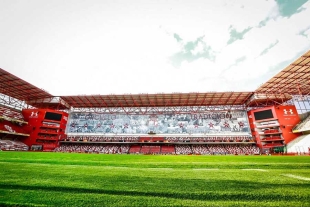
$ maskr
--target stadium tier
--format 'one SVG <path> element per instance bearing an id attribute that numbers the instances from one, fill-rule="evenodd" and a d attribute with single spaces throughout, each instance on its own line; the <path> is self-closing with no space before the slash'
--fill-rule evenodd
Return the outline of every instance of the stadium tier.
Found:
<path id="1" fill-rule="evenodd" d="M 260 154 L 260 149 L 255 145 L 226 144 L 214 144 L 192 145 L 183 145 L 179 144 L 167 145 L 142 145 L 120 144 L 122 145 L 114 144 L 91 144 L 72 143 L 68 144 L 64 144 L 59 147 L 55 149 L 55 152 L 65 152 L 88 153 L 93 153 L 116 154 L 149 154 L 153 155 L 158 154 L 184 155 L 247 155 Z"/>
<path id="2" fill-rule="evenodd" d="M 3 144 L 1 146 L 16 146 L 14 147 L 1 147 L 5 150 L 18 150 L 26 148 L 13 143 L 24 143 L 28 150 L 39 151 L 78 152 L 120 154 L 201 154 L 205 155 L 220 154 L 254 154 L 278 152 L 284 152 L 287 146 L 293 153 L 292 146 L 300 146 L 297 141 L 302 140 L 304 149 L 310 149 L 308 137 L 302 135 L 309 132 L 309 114 L 304 115 L 310 111 L 310 85 L 305 83 L 310 77 L 310 70 L 308 65 L 310 61 L 310 50 L 253 92 L 223 92 L 152 94 L 56 96 L 44 91 L 0 68 L 0 80 L 2 84 L 0 90 L 0 138 Z"/>

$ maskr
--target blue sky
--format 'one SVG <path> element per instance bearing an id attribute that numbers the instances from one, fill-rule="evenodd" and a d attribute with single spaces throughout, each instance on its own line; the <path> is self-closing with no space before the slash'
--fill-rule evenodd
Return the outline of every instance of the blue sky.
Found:
<path id="1" fill-rule="evenodd" d="M 55 0 L 51 1 L 41 0 L 0 0 L 0 67 L 17 76 L 55 95 L 164 93 L 179 92 L 238 91 L 249 91 L 254 90 L 303 54 L 310 49 L 310 2 L 305 0 L 221 0 L 217 1 L 205 0 L 175 0 L 171 1 L 129 0 L 91 0 L 87 1 L 75 0 Z"/>

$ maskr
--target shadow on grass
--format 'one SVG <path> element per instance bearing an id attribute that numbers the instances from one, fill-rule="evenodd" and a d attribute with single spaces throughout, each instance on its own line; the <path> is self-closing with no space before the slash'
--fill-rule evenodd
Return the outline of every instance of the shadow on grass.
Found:
<path id="1" fill-rule="evenodd" d="M 264 194 L 259 194 L 248 192 L 232 191 L 228 192 L 224 190 L 215 189 L 217 191 L 201 191 L 200 193 L 194 192 L 195 193 L 183 192 L 145 192 L 141 191 L 121 190 L 102 189 L 82 188 L 72 187 L 50 186 L 32 186 L 28 185 L 8 184 L 0 184 L 0 189 L 7 190 L 30 190 L 39 191 L 38 196 L 42 193 L 54 192 L 78 194 L 101 194 L 121 196 L 135 196 L 152 197 L 156 197 L 176 199 L 184 199 L 206 201 L 240 201 L 263 202 L 270 201 L 274 202 L 279 201 L 299 201 L 297 202 L 304 201 L 308 203 L 309 198 L 308 194 L 304 196 L 300 194 L 292 195 L 288 195 L 275 193 L 271 194 L 266 193 Z M 306 189 L 310 189 L 310 184 L 299 184 L 299 187 Z M 281 185 L 282 187 L 286 186 Z M 289 185 L 286 187 L 289 188 Z"/>

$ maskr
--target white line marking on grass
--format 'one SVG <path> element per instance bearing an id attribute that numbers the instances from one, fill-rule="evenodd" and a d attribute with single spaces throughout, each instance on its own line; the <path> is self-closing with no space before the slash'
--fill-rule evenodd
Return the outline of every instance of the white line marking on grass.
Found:
<path id="1" fill-rule="evenodd" d="M 116 166 L 97 166 L 103 168 L 116 169 L 127 169 L 130 167 Z"/>
<path id="2" fill-rule="evenodd" d="M 148 170 L 158 170 L 156 171 L 161 170 L 174 170 L 174 168 L 145 168 L 141 167 L 143 168 L 136 168 L 138 169 L 145 170 L 143 169 Z"/>
<path id="3" fill-rule="evenodd" d="M 197 170 L 198 171 L 203 170 L 201 171 L 207 170 L 205 171 L 219 170 L 218 168 L 194 168 L 191 170 Z"/>
<path id="4" fill-rule="evenodd" d="M 280 174 L 287 177 L 298 179 L 301 180 L 310 181 L 310 178 L 300 176 L 291 174 Z"/>
<path id="5" fill-rule="evenodd" d="M 261 169 L 241 169 L 244 170 L 255 171 L 259 171 L 266 172 L 269 170 Z"/>
<path id="6" fill-rule="evenodd" d="M 168 170 L 170 171 L 175 169 L 173 168 L 155 168 L 141 167 L 142 168 L 136 167 L 126 167 L 110 166 L 101 166 L 101 168 L 116 169 L 130 169 L 135 170 L 133 169 L 140 170 L 152 170 L 159 171 L 164 170 Z"/>

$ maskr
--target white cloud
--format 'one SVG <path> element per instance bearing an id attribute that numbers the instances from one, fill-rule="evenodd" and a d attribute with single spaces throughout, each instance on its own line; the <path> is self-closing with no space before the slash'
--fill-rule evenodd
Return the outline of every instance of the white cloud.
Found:
<path id="1" fill-rule="evenodd" d="M 195 49 L 192 51 L 190 52 L 194 55 L 197 55 L 203 53 L 204 49 L 204 47 L 202 43 L 200 42 L 199 41 Z"/>
<path id="2" fill-rule="evenodd" d="M 254 28 L 246 34 L 243 40 L 237 41 L 223 49 L 223 50 L 216 60 L 231 64 L 243 55 L 247 58 L 245 61 L 232 67 L 223 74 L 225 78 L 232 80 L 240 81 L 248 79 L 253 79 L 262 77 L 265 74 L 272 68 L 284 61 L 289 60 L 293 61 L 292 58 L 296 58 L 296 55 L 303 51 L 309 50 L 310 43 L 310 39 L 299 34 L 301 30 L 308 27 L 310 23 L 306 24 L 304 20 L 306 16 L 310 16 L 310 12 L 307 8 L 306 10 L 289 18 L 278 17 L 278 18 L 269 20 L 266 25 L 266 26 L 258 28 Z M 276 42 L 278 43 L 274 47 L 270 48 L 267 53 L 262 56 L 259 56 L 263 50 Z"/>
<path id="3" fill-rule="evenodd" d="M 281 17 L 275 1 L 250 1 L 246 0 L 230 1 L 226 0 L 218 1 L 189 1 L 185 0 L 165 1 L 103 1 L 96 0 L 86 1 L 47 1 L 32 0 L 27 2 L 8 1 L 0 3 L 0 29 L 6 33 L 0 33 L 0 67 L 55 95 L 70 94 L 146 93 L 169 92 L 213 91 L 247 90 L 254 90 L 262 80 L 260 79 L 281 62 L 294 58 L 299 54 L 309 49 L 310 43 L 309 24 L 306 20 L 310 17 L 309 2 L 303 5 L 304 10 L 288 18 Z M 211 53 L 215 55 L 215 59 L 211 61 L 202 57 L 192 61 L 185 60 L 181 61 L 180 67 L 176 68 L 168 61 L 170 57 L 182 51 L 186 43 L 194 41 L 203 36 L 202 41 L 211 48 Z M 240 33 L 246 29 L 251 28 L 241 39 L 227 45 L 230 38 L 229 27 Z M 196 56 L 203 53 L 205 48 L 203 43 L 199 42 L 197 46 L 190 52 Z M 172 35 L 178 34 L 182 39 L 182 43 L 178 42 Z M 269 49 L 264 56 L 260 54 L 276 42 L 275 46 Z M 265 26 L 258 25 L 265 20 Z M 252 85 L 246 84 L 250 79 Z M 299 35 L 302 30 L 305 35 Z"/>

